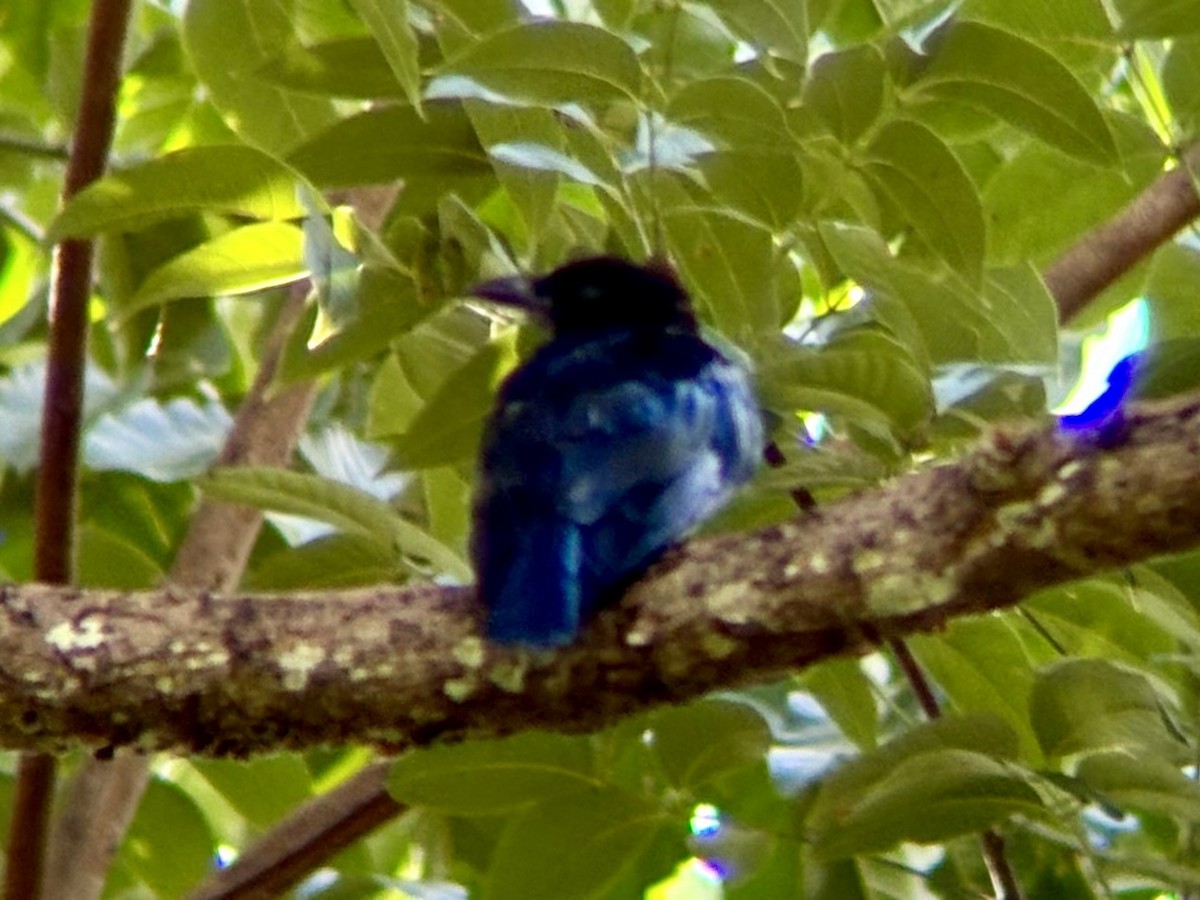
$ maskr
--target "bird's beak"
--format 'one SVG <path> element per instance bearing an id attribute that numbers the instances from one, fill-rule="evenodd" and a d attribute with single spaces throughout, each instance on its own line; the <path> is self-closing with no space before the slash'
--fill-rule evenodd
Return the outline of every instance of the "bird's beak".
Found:
<path id="1" fill-rule="evenodd" d="M 537 292 L 534 281 L 524 276 L 512 276 L 489 280 L 476 285 L 471 290 L 471 295 L 496 303 L 524 310 L 543 318 L 549 316 L 550 308 L 548 300 Z"/>

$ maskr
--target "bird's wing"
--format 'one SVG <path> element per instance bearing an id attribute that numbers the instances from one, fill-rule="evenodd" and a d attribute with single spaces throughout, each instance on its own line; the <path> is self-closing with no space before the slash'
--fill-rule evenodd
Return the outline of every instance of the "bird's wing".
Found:
<path id="1" fill-rule="evenodd" d="M 587 359 L 555 370 L 552 383 L 544 371 L 531 370 L 529 381 L 515 383 L 490 424 L 483 451 L 483 470 L 476 498 L 472 549 L 482 593 L 490 609 L 489 633 L 499 638 L 546 647 L 571 640 L 581 616 L 604 599 L 607 593 L 714 512 L 754 469 L 762 442 L 761 426 L 747 375 L 714 353 L 708 362 L 679 378 L 649 366 L 630 378 L 596 378 L 597 369 Z"/>

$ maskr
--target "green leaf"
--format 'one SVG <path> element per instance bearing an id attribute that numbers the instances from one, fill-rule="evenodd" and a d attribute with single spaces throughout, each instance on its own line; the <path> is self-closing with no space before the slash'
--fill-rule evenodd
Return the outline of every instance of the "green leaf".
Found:
<path id="1" fill-rule="evenodd" d="M 1146 677 L 1132 670 L 1101 659 L 1074 658 L 1052 663 L 1038 673 L 1030 697 L 1031 722 L 1047 757 L 1058 758 L 1084 752 L 1123 750 L 1148 758 L 1165 758 L 1182 764 L 1188 757 L 1187 747 L 1173 738 L 1165 727 L 1157 694 Z"/>
<path id="2" fill-rule="evenodd" d="M 1097 753 L 1082 760 L 1076 772 L 1078 778 L 1116 804 L 1136 810 L 1175 817 L 1183 822 L 1193 822 L 1200 804 L 1200 784 L 1183 773 L 1179 768 L 1162 760 L 1124 753 Z"/>
<path id="3" fill-rule="evenodd" d="M 1147 665 L 1176 649 L 1172 637 L 1150 619 L 1140 614 L 1134 604 L 1131 587 L 1121 579 L 1093 578 L 1037 592 L 1027 600 L 1028 608 L 1068 653 L 1081 656 L 1095 656 L 1136 665 Z"/>
<path id="4" fill-rule="evenodd" d="M 991 714 L 973 714 L 965 716 L 950 715 L 918 725 L 882 746 L 844 764 L 822 782 L 805 824 L 818 833 L 839 827 L 847 812 L 870 799 L 879 785 L 886 784 L 899 765 L 912 761 L 914 765 L 912 771 L 920 770 L 922 762 L 949 751 L 965 751 L 968 755 L 990 757 L 995 760 L 1013 759 L 1017 753 L 1018 738 L 1002 719 Z M 888 790 L 896 789 L 894 783 Z"/>
<path id="5" fill-rule="evenodd" d="M 1177 128 L 1184 134 L 1195 134 L 1200 128 L 1200 98 L 1194 87 L 1200 80 L 1200 36 L 1173 41 L 1161 70 L 1162 88 L 1170 107 Z"/>
<path id="6" fill-rule="evenodd" d="M 296 199 L 296 176 L 279 162 L 248 146 L 216 145 L 184 149 L 158 159 L 149 160 L 100 179 L 72 198 L 48 230 L 49 241 L 70 237 L 89 237 L 103 231 L 125 231 L 137 229 L 151 223 L 183 216 L 196 211 L 210 211 L 264 220 L 297 219 L 304 211 Z"/>
<path id="7" fill-rule="evenodd" d="M 183 16 L 183 34 L 190 61 L 209 96 L 233 129 L 248 141 L 274 153 L 283 154 L 336 120 L 335 107 L 329 99 L 308 96 L 284 89 L 256 77 L 255 73 L 288 45 L 300 42 L 296 34 L 297 0 L 277 0 L 268 4 L 252 0 L 196 0 L 187 4 Z"/>
<path id="8" fill-rule="evenodd" d="M 987 271 L 981 291 L 953 273 L 932 273 L 902 261 L 894 260 L 882 239 L 869 229 L 841 224 L 821 224 L 820 235 L 824 246 L 844 273 L 879 296 L 896 298 L 910 311 L 933 364 L 972 360 L 1006 363 L 1045 363 L 1057 360 L 1056 324 L 1058 311 L 1040 279 L 1029 266 Z"/>
<path id="9" fill-rule="evenodd" d="M 294 332 L 285 352 L 282 369 L 284 378 L 289 381 L 310 378 L 339 366 L 369 358 L 386 349 L 392 341 L 411 329 L 423 319 L 437 311 L 437 306 L 423 301 L 411 279 L 391 269 L 368 265 L 359 272 L 356 317 L 332 333 L 314 342 L 310 337 L 318 313 L 315 307 L 310 310 L 309 317 Z"/>
<path id="10" fill-rule="evenodd" d="M 155 778 L 151 780 L 138 805 L 137 812 L 125 836 L 120 855 L 122 863 L 158 896 L 171 897 L 183 896 L 210 872 L 216 848 L 216 843 L 210 827 L 193 800 L 175 784 Z"/>
<path id="11" fill-rule="evenodd" d="M 926 96 L 980 108 L 1029 133 L 1064 152 L 1101 165 L 1113 165 L 1119 160 L 1115 140 L 1088 89 L 1052 54 L 1026 38 L 980 22 L 953 21 L 930 42 L 931 62 L 923 69 L 915 85 Z"/>
<path id="12" fill-rule="evenodd" d="M 760 714 L 747 704 L 723 699 L 708 699 L 682 707 L 666 710 L 654 716 L 649 724 L 654 750 L 671 784 L 681 788 L 696 788 L 729 771 L 764 760 L 771 743 L 770 730 Z"/>
<path id="13" fill-rule="evenodd" d="M 285 816 L 298 804 L 308 799 L 313 793 L 312 780 L 308 769 L 300 756 L 293 754 L 279 754 L 254 759 L 249 761 L 191 758 L 188 763 L 197 770 L 204 779 L 250 823 L 258 828 L 266 828 Z"/>
<path id="14" fill-rule="evenodd" d="M 902 345 L 878 328 L 862 328 L 844 333 L 823 348 L 792 345 L 783 346 L 771 353 L 771 361 L 758 367 L 758 381 L 763 404 L 772 409 L 821 411 L 844 415 L 851 419 L 868 419 L 891 424 L 901 432 L 910 432 L 926 420 L 932 412 L 932 395 L 929 380 Z"/>
<path id="15" fill-rule="evenodd" d="M 726 209 L 695 206 L 674 195 L 663 212 L 667 243 L 686 281 L 701 316 L 725 336 L 737 343 L 749 343 L 757 334 L 777 334 L 780 323 L 779 306 L 774 281 L 775 249 L 770 231 L 745 219 Z"/>
<path id="16" fill-rule="evenodd" d="M 500 741 L 478 741 L 452 746 L 430 748 L 406 754 L 395 762 L 389 776 L 388 791 L 400 803 L 435 809 L 449 814 L 470 816 L 509 813 L 531 805 L 562 796 L 574 796 L 598 786 L 591 746 L 587 739 L 537 732 L 530 732 Z"/>
<path id="17" fill-rule="evenodd" d="M 395 441 L 395 449 L 402 466 L 406 468 L 428 468 L 472 458 L 478 445 L 484 422 L 493 404 L 496 387 L 516 363 L 516 331 L 504 335 L 480 349 L 463 367 L 447 378 L 413 420 L 407 432 Z"/>
<path id="18" fill-rule="evenodd" d="M 807 4 L 801 0 L 711 0 L 707 5 L 721 17 L 735 33 L 756 47 L 770 51 L 778 57 L 802 64 L 807 61 L 808 47 Z"/>
<path id="19" fill-rule="evenodd" d="M 826 661 L 805 670 L 799 677 L 799 684 L 812 694 L 846 737 L 862 749 L 873 749 L 877 743 L 878 717 L 876 698 L 870 682 L 857 659 L 836 659 Z"/>
<path id="20" fill-rule="evenodd" d="M 797 159 L 790 154 L 738 149 L 707 154 L 699 162 L 699 168 L 713 195 L 768 228 L 782 232 L 787 230 L 799 216 L 804 198 L 803 171 Z"/>
<path id="21" fill-rule="evenodd" d="M 1113 8 L 1116 13 L 1121 37 L 1125 39 L 1171 38 L 1200 32 L 1200 20 L 1194 0 L 1113 0 Z"/>
<path id="22" fill-rule="evenodd" d="M 308 590 L 333 590 L 401 581 L 409 574 L 403 568 L 393 548 L 382 546 L 377 539 L 359 534 L 333 533 L 316 538 L 296 547 L 286 547 L 258 561 L 241 582 L 245 590 L 278 592 Z"/>
<path id="23" fill-rule="evenodd" d="M 605 186 L 600 177 L 572 158 L 559 151 L 547 146 L 526 141 L 514 141 L 494 145 L 488 148 L 488 153 L 494 160 L 523 169 L 561 174 L 581 183 L 596 186 Z"/>
<path id="24" fill-rule="evenodd" d="M 1200 337 L 1200 304 L 1195 303 L 1195 285 L 1200 282 L 1200 250 L 1178 242 L 1170 242 L 1158 248 L 1154 255 L 1145 286 L 1144 296 L 1150 307 L 1149 314 L 1152 339 L 1155 343 L 1168 344 L 1175 340 L 1190 341 Z"/>
<path id="25" fill-rule="evenodd" d="M 501 31 L 469 46 L 466 52 L 447 62 L 430 83 L 426 91 L 428 98 L 465 97 L 494 100 L 509 99 L 538 104 L 598 103 L 621 99 L 637 99 L 640 94 L 640 67 L 630 45 L 607 29 L 581 23 L 543 19 Z"/>
<path id="26" fill-rule="evenodd" d="M 646 801 L 617 789 L 605 788 L 545 800 L 527 808 L 511 820 L 495 850 L 487 881 L 487 896 L 493 900 L 581 900 L 598 896 L 640 860 L 669 823 L 662 811 Z"/>
<path id="27" fill-rule="evenodd" d="M 455 179 L 491 173 L 490 165 L 468 117 L 458 103 L 428 103 L 423 120 L 414 108 L 403 106 L 381 106 L 344 119 L 295 149 L 288 160 L 322 188 L 393 182 L 400 179 Z"/>
<path id="28" fill-rule="evenodd" d="M 180 298 L 236 295 L 295 281 L 306 273 L 306 269 L 302 256 L 302 231 L 294 225 L 278 222 L 263 222 L 236 228 L 179 255 L 155 269 L 145 278 L 132 298 L 121 309 L 121 316 L 127 318 L 145 308 Z"/>
<path id="29" fill-rule="evenodd" d="M 914 121 L 894 120 L 879 130 L 867 150 L 866 170 L 931 251 L 941 257 L 972 284 L 979 283 L 985 247 L 985 227 L 980 199 L 974 184 L 958 160 L 941 139 L 926 127 Z"/>
<path id="30" fill-rule="evenodd" d="M 671 99 L 666 117 L 671 121 L 706 134 L 723 144 L 759 152 L 764 151 L 764 139 L 774 146 L 786 148 L 794 143 L 782 108 L 778 101 L 760 86 L 745 78 L 722 76 L 695 80 L 683 86 Z"/>
<path id="31" fill-rule="evenodd" d="M 914 635 L 909 641 L 910 648 L 936 685 L 945 693 L 955 710 L 961 713 L 993 713 L 1003 718 L 1021 739 L 1022 757 L 1032 764 L 1041 763 L 1039 746 L 1029 723 L 1028 697 L 1034 678 L 1034 663 L 1012 620 L 1006 617 L 957 620 L 943 633 L 936 636 Z"/>
<path id="32" fill-rule="evenodd" d="M 354 487 L 315 475 L 293 472 L 268 466 L 239 466 L 218 468 L 196 480 L 197 487 L 214 498 L 311 518 L 328 523 L 341 530 L 374 538 L 386 544 L 394 515 L 389 505 Z"/>
<path id="33" fill-rule="evenodd" d="M 900 760 L 891 772 L 860 796 L 840 805 L 836 818 L 822 824 L 815 837 L 814 849 L 819 858 L 828 859 L 884 851 L 903 841 L 931 843 L 981 831 L 1014 814 L 1037 815 L 1044 809 L 1038 794 L 1018 772 L 986 754 L 959 749 L 943 749 Z"/>
<path id="34" fill-rule="evenodd" d="M 270 58 L 255 72 L 256 76 L 272 84 L 300 93 L 359 99 L 401 98 L 404 92 L 376 40 L 366 37 L 330 41 L 310 46 L 286 45 L 277 55 Z"/>
<path id="35" fill-rule="evenodd" d="M 402 554 L 427 560 L 439 571 L 449 573 L 465 581 L 470 580 L 470 569 L 461 558 L 421 529 L 401 517 L 386 503 L 352 486 L 316 476 L 268 467 L 247 466 L 218 469 L 197 481 L 197 486 L 208 494 L 220 499 L 320 520 L 347 532 L 379 541 L 382 549 L 394 546 Z"/>
<path id="36" fill-rule="evenodd" d="M 407 0 L 348 0 L 369 27 L 410 104 L 420 113 L 421 107 L 421 74 L 418 56 L 418 43 L 410 21 Z"/>
<path id="37" fill-rule="evenodd" d="M 91 523 L 85 523 L 80 526 L 77 574 L 80 583 L 92 588 L 106 588 L 126 590 L 141 590 L 148 589 L 161 582 L 165 571 L 139 545 L 125 537 Z"/>
<path id="38" fill-rule="evenodd" d="M 813 64 L 804 87 L 804 104 L 820 117 L 842 144 L 852 145 L 877 118 L 882 107 L 886 74 L 883 57 L 873 45 L 861 45 L 843 51 L 821 55 Z"/>
<path id="39" fill-rule="evenodd" d="M 1036 142 L 1020 149 L 998 169 L 983 191 L 989 228 L 989 257 L 998 264 L 1023 264 L 1030 259 L 1044 265 L 1081 234 L 1118 211 L 1162 171 L 1166 151 L 1161 142 L 1144 120 L 1115 114 L 1109 118 L 1119 141 L 1124 170 L 1104 169 Z"/>

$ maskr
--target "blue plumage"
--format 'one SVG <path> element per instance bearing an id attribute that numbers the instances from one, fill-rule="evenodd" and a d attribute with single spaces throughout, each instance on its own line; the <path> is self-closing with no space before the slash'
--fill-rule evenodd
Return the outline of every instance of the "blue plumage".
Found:
<path id="1" fill-rule="evenodd" d="M 670 275 L 658 270 L 604 257 L 569 264 L 538 280 L 506 279 L 480 285 L 477 295 L 530 309 L 549 321 L 554 336 L 504 382 L 485 433 L 475 503 L 471 550 L 481 597 L 489 609 L 488 632 L 493 640 L 545 648 L 571 642 L 585 617 L 608 600 L 658 556 L 713 513 L 754 473 L 763 447 L 762 423 L 747 373 L 700 336 L 686 295 Z"/>

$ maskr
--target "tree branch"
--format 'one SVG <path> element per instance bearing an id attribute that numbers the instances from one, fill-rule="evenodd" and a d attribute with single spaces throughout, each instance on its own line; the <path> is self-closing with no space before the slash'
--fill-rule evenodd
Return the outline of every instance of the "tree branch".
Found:
<path id="1" fill-rule="evenodd" d="M 580 643 L 543 657 L 487 644 L 478 631 L 480 616 L 469 589 L 423 585 L 280 597 L 218 597 L 205 592 L 118 593 L 33 585 L 4 588 L 0 632 L 0 744 L 42 751 L 82 745 L 236 755 L 355 741 L 395 750 L 538 727 L 593 731 L 641 709 L 687 700 L 711 690 L 766 680 L 834 655 L 868 652 L 889 637 L 939 628 L 951 617 L 1013 605 L 1032 590 L 1197 545 L 1200 529 L 1200 398 L 1136 407 L 1103 431 L 1104 440 L 1052 426 L 991 434 L 957 463 L 915 473 L 797 520 L 748 535 L 729 535 L 693 542 L 651 571 L 616 608 L 599 616 Z"/>
<path id="2" fill-rule="evenodd" d="M 1066 322 L 1081 311 L 1097 295 L 1200 214 L 1200 197 L 1197 193 L 1196 171 L 1200 166 L 1200 143 L 1183 153 L 1179 167 L 1162 175 L 1105 224 L 1087 233 L 1047 267 L 1043 274 L 1046 285 L 1058 306 L 1060 320 Z"/>

